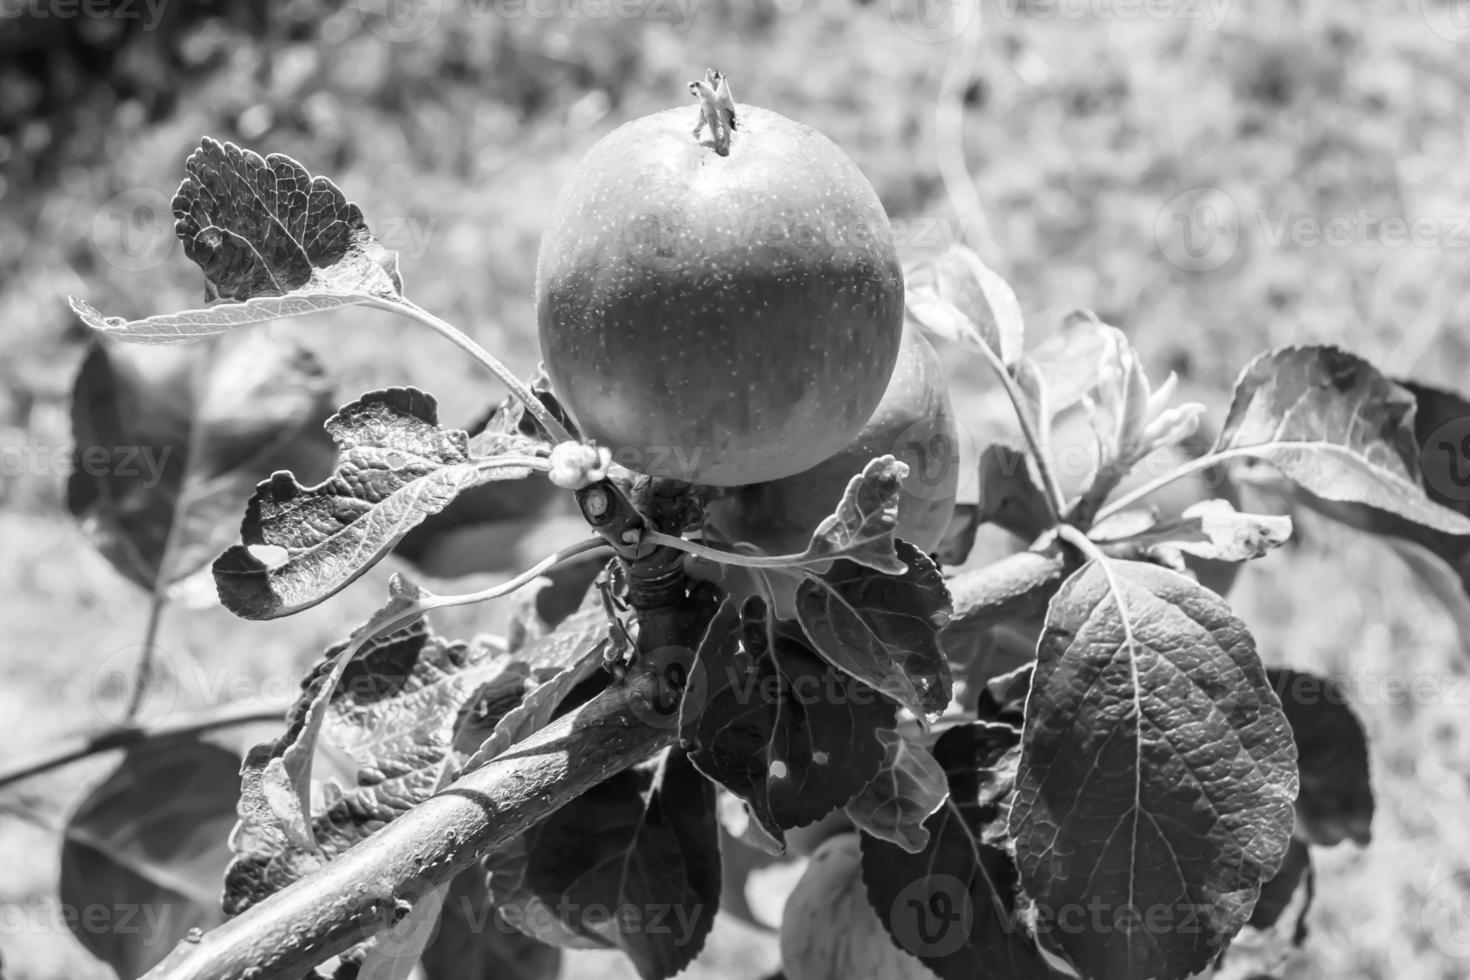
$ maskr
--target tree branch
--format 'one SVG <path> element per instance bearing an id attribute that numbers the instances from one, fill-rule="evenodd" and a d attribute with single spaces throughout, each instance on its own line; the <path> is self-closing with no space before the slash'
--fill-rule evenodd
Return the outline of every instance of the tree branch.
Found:
<path id="1" fill-rule="evenodd" d="M 154 726 L 129 725 L 112 728 L 96 733 L 71 737 L 37 752 L 0 766 L 0 788 L 89 756 L 162 738 L 197 734 L 220 728 L 260 721 L 279 721 L 286 715 L 287 705 L 262 706 L 258 704 L 243 704 L 211 709 Z"/>
<path id="2" fill-rule="evenodd" d="M 636 665 L 625 679 L 400 817 L 331 862 L 193 942 L 186 940 L 143 980 L 261 980 L 302 975 L 314 965 L 394 925 L 411 911 L 415 900 L 470 865 L 482 853 L 505 842 L 605 780 L 677 741 L 674 720 L 652 725 L 652 706 L 668 704 L 669 677 Z M 950 579 L 957 626 L 983 625 L 1044 606 L 1064 578 L 1066 557 L 1058 548 L 1055 554 L 1025 552 Z M 651 649 L 678 642 L 679 617 L 641 617 L 640 648 Z"/>
<path id="3" fill-rule="evenodd" d="M 468 867 L 480 854 L 503 843 L 618 772 L 641 761 L 676 741 L 676 725 L 648 725 L 649 705 L 658 705 L 663 676 L 646 671 L 633 671 L 622 685 L 612 687 L 425 801 L 312 874 L 278 892 L 193 942 L 186 940 L 145 976 L 145 980 L 266 980 L 277 977 L 300 977 L 315 965 L 396 924 L 412 911 L 415 901 Z"/>

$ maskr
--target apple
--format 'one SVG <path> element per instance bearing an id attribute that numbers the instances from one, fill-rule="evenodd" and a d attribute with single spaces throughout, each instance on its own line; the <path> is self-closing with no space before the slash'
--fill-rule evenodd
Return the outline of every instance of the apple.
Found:
<path id="1" fill-rule="evenodd" d="M 585 436 L 611 451 L 613 461 L 635 472 L 715 486 L 736 486 L 778 479 L 806 470 L 850 445 L 880 403 L 897 359 L 903 322 L 904 285 L 886 214 L 871 185 L 847 156 L 821 133 L 769 110 L 731 102 L 731 124 L 721 139 L 702 139 L 693 133 L 702 111 L 693 106 L 659 112 L 624 124 L 598 141 L 583 158 L 553 205 L 538 255 L 535 292 L 540 346 L 554 392 Z"/>

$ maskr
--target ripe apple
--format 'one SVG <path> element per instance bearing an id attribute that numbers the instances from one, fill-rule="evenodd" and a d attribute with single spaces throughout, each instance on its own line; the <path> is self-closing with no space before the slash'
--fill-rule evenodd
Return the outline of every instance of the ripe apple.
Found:
<path id="1" fill-rule="evenodd" d="M 875 191 L 849 158 L 821 133 L 766 109 L 733 103 L 734 121 L 724 148 L 693 133 L 702 111 L 694 106 L 655 113 L 620 126 L 590 148 L 554 204 L 537 259 L 536 298 L 540 347 L 555 393 L 585 435 L 612 451 L 613 460 L 636 472 L 722 487 L 776 480 L 808 469 L 849 445 L 878 406 L 897 359 L 903 320 L 904 285 L 887 218 Z"/>

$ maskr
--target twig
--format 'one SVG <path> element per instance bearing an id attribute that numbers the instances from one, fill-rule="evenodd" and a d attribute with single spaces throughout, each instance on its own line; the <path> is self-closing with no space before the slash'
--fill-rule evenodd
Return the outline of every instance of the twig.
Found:
<path id="1" fill-rule="evenodd" d="M 254 980 L 301 976 L 308 968 L 392 926 L 412 911 L 415 900 L 471 864 L 480 854 L 504 842 L 613 775 L 676 742 L 675 725 L 649 725 L 648 705 L 667 703 L 666 675 L 636 666 L 621 685 L 612 687 L 403 815 L 317 871 L 293 883 L 207 934 L 184 942 L 146 976 L 145 980 Z M 993 605 L 1004 606 L 1058 585 L 1065 568 L 1063 554 L 1022 553 L 952 580 L 957 613 L 964 620 L 990 617 Z M 650 648 L 688 641 L 663 630 L 640 631 L 639 647 Z"/>
<path id="2" fill-rule="evenodd" d="M 164 610 L 168 603 L 167 593 L 157 588 L 152 595 L 144 634 L 142 653 L 134 674 L 132 687 L 125 710 L 124 724 L 130 726 L 135 722 L 152 681 L 155 660 L 154 649 Z"/>
<path id="3" fill-rule="evenodd" d="M 368 305 L 408 317 L 436 331 L 495 374 L 523 404 L 525 408 L 549 435 L 554 442 L 574 441 L 573 437 L 526 385 L 501 362 L 483 347 L 450 323 L 405 299 L 396 299 L 391 301 L 378 301 Z"/>
<path id="4" fill-rule="evenodd" d="M 257 704 L 225 706 L 152 726 L 124 726 L 93 734 L 73 737 L 0 768 L 0 788 L 90 756 L 156 739 L 202 733 L 210 730 L 258 721 L 278 721 L 283 719 L 288 708 L 284 705 L 265 708 Z"/>

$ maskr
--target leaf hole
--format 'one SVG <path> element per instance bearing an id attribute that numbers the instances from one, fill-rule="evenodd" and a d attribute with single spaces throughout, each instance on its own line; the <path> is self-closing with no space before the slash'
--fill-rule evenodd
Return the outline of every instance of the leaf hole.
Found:
<path id="1" fill-rule="evenodd" d="M 283 547 L 275 545 L 249 545 L 248 549 L 249 553 L 268 568 L 273 570 L 285 564 L 289 558 L 289 552 Z"/>

